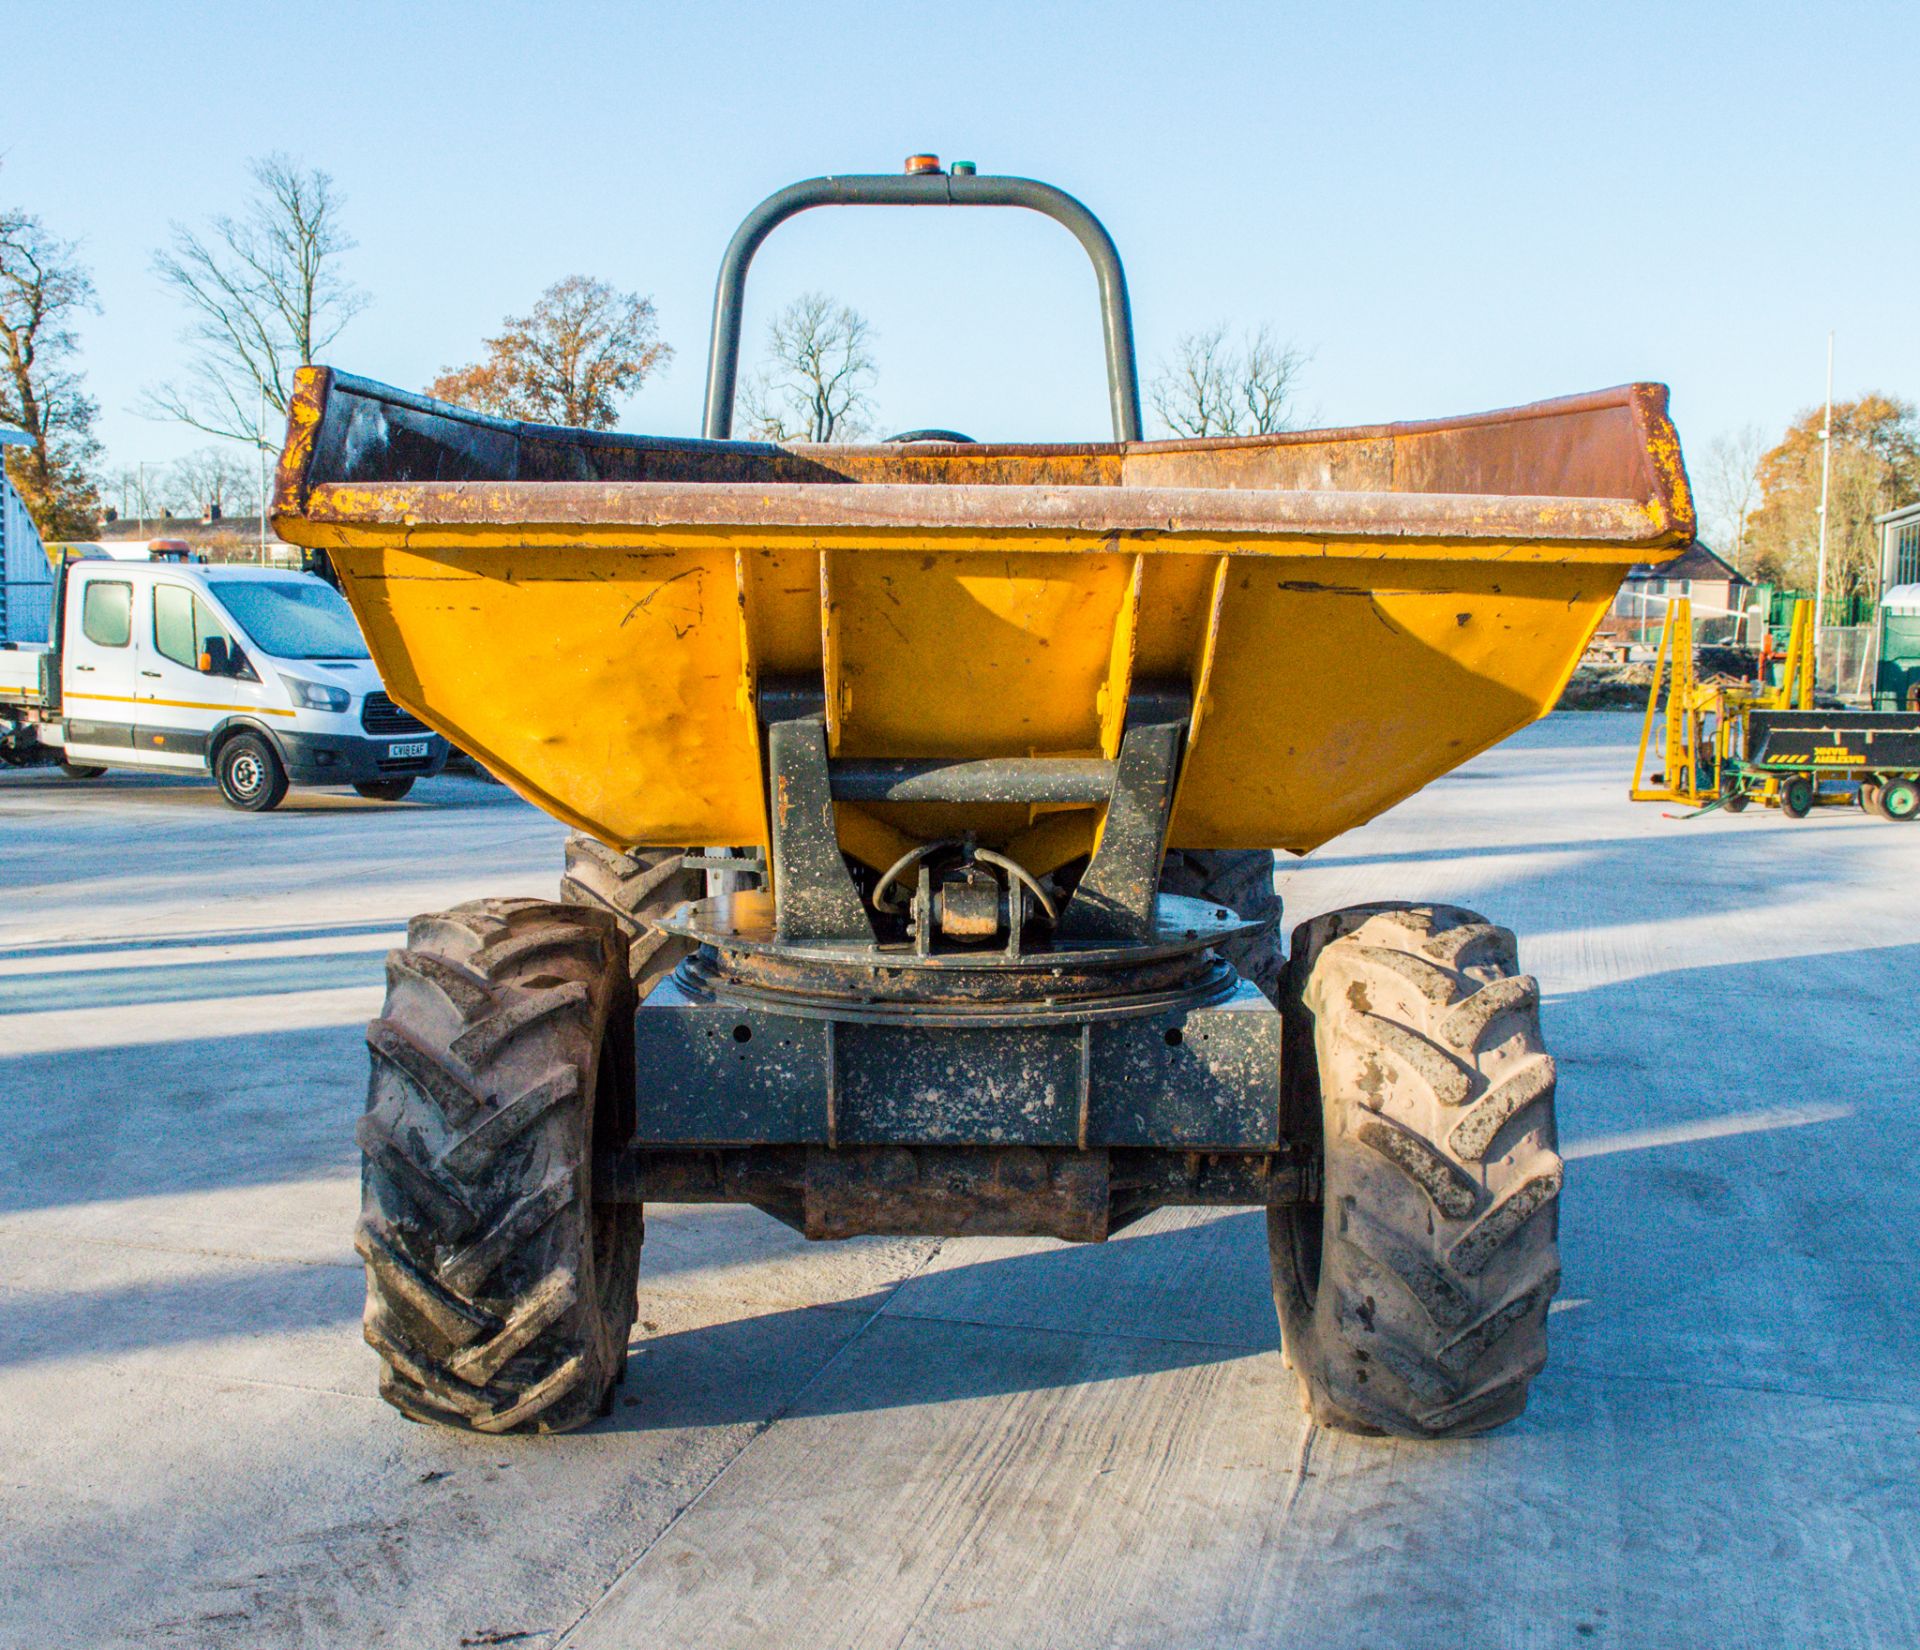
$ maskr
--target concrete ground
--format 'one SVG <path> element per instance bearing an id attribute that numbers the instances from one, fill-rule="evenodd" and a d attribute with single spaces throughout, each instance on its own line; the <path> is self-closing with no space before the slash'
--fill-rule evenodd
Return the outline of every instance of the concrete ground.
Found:
<path id="1" fill-rule="evenodd" d="M 1101 1249 L 1015 1241 L 872 1241 L 816 1248 L 752 1210 L 650 1209 L 640 1344 L 616 1415 L 574 1437 L 482 1439 L 407 1424 L 377 1399 L 351 1239 L 365 1020 L 380 1000 L 380 959 L 410 913 L 478 894 L 551 891 L 562 831 L 494 786 L 447 777 L 396 808 L 301 793 L 272 817 L 234 815 L 201 783 L 0 777 L 0 1645 L 65 1646 L 973 1647 L 1912 1646 L 1920 1642 L 1920 1192 L 1914 1011 L 1920 980 L 1920 831 L 1849 813 L 1675 820 L 1625 801 L 1633 717 L 1557 716 L 1281 876 L 1293 918 L 1373 896 L 1441 897 L 1482 907 L 1520 931 L 1558 1057 L 1569 1174 L 1552 1356 L 1524 1419 L 1487 1439 L 1436 1447 L 1352 1439 L 1308 1428 L 1278 1357 L 1261 1221 L 1253 1213 L 1162 1213 Z"/>

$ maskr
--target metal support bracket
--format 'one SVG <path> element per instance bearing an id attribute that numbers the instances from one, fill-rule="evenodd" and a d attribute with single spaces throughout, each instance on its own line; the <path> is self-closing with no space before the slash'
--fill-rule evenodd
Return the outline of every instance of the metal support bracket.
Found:
<path id="1" fill-rule="evenodd" d="M 778 938 L 785 943 L 875 944 L 877 937 L 839 848 L 829 774 L 825 723 L 810 717 L 772 722 L 767 729 L 773 880 Z"/>
<path id="2" fill-rule="evenodd" d="M 1155 932 L 1156 900 L 1187 721 L 1183 712 L 1178 719 L 1129 723 L 1123 736 L 1099 845 L 1071 900 L 1062 911 L 1056 932 L 1062 940 L 1149 940 Z M 1171 707 L 1155 705 L 1163 716 Z"/>

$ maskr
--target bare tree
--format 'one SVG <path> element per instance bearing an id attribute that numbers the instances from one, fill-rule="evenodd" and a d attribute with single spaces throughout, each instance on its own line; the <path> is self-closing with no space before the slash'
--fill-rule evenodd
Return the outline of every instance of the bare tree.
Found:
<path id="1" fill-rule="evenodd" d="M 431 396 L 502 416 L 589 428 L 611 428 L 618 420 L 618 405 L 672 358 L 672 348 L 659 339 L 656 311 L 650 299 L 577 274 L 549 286 L 526 317 L 508 317 L 499 336 L 486 340 L 486 358 L 468 367 L 446 370 L 426 390 Z"/>
<path id="2" fill-rule="evenodd" d="M 75 245 L 50 235 L 36 214 L 0 209 L 0 421 L 24 431 L 31 445 L 6 449 L 6 470 L 43 535 L 51 539 L 85 538 L 102 510 L 93 471 L 101 450 L 92 432 L 98 410 L 73 363 L 78 348 L 71 324 L 80 312 L 97 309 L 91 278 L 79 262 Z"/>
<path id="3" fill-rule="evenodd" d="M 741 391 L 748 425 L 753 434 L 774 441 L 847 442 L 871 431 L 873 405 L 868 390 L 877 376 L 870 324 L 855 310 L 818 291 L 802 294 L 778 313 L 769 325 L 766 362 Z"/>
<path id="4" fill-rule="evenodd" d="M 1750 424 L 1733 434 L 1716 437 L 1707 447 L 1697 476 L 1702 518 L 1717 547 L 1732 561 L 1746 569 L 1748 525 L 1761 500 L 1760 464 L 1770 445 L 1761 428 Z"/>
<path id="5" fill-rule="evenodd" d="M 338 259 L 355 245 L 340 226 L 343 201 L 328 173 L 304 166 L 282 153 L 250 162 L 254 191 L 241 217 L 217 216 L 204 234 L 175 223 L 171 248 L 155 254 L 154 270 L 185 303 L 193 317 L 184 337 L 195 355 L 185 382 L 159 385 L 144 397 L 148 415 L 171 419 L 216 437 L 277 449 L 276 413 L 283 420 L 296 367 L 314 361 L 369 299 L 338 273 Z M 268 427 L 262 428 L 260 402 L 264 393 Z"/>
<path id="6" fill-rule="evenodd" d="M 173 461 L 165 474 L 161 495 L 167 508 L 183 516 L 206 517 L 256 514 L 260 496 L 258 467 L 249 458 L 229 447 L 206 447 Z"/>
<path id="7" fill-rule="evenodd" d="M 1310 356 L 1293 346 L 1276 341 L 1265 325 L 1248 332 L 1237 345 L 1229 340 L 1226 325 L 1182 335 L 1171 358 L 1162 363 L 1150 386 L 1150 398 L 1163 421 L 1176 435 L 1194 437 L 1274 433 L 1292 426 L 1291 406 L 1297 382 Z"/>
<path id="8" fill-rule="evenodd" d="M 164 472 L 144 463 L 119 467 L 106 478 L 104 494 L 115 502 L 114 514 L 121 520 L 142 520 L 156 516 L 162 508 Z"/>

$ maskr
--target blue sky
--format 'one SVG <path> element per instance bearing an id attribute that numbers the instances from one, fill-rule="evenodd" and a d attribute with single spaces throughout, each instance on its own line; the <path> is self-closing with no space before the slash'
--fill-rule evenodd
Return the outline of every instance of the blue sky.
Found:
<path id="1" fill-rule="evenodd" d="M 0 3 L 0 194 L 83 243 L 103 308 L 84 325 L 85 365 L 112 463 L 167 459 L 203 439 L 133 412 L 141 387 L 178 370 L 181 316 L 148 267 L 173 218 L 194 221 L 240 203 L 247 156 L 282 148 L 335 174 L 358 245 L 346 268 L 375 301 L 330 351 L 337 366 L 416 388 L 560 275 L 583 272 L 652 294 L 677 359 L 627 407 L 626 428 L 696 432 L 714 271 L 732 227 L 759 197 L 796 178 L 831 171 L 891 171 L 915 148 L 1060 183 L 1101 214 L 1126 257 L 1143 360 L 1150 366 L 1184 329 L 1263 323 L 1313 353 L 1303 399 L 1319 422 L 1356 422 L 1470 411 L 1641 378 L 1666 379 L 1689 447 L 1752 421 L 1773 430 L 1820 396 L 1827 328 L 1838 330 L 1838 388 L 1920 396 L 1920 7 L 1905 5 L 901 5 L 279 4 Z M 954 426 L 984 438 L 1100 439 L 1108 429 L 1092 281 L 1080 249 L 1056 226 L 1023 213 L 814 212 L 775 232 L 749 287 L 749 351 L 775 305 L 811 286 L 865 310 L 877 329 L 883 423 Z"/>

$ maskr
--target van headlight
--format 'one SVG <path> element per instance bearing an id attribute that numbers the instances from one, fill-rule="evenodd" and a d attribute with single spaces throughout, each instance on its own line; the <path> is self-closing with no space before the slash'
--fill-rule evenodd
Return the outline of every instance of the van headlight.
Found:
<path id="1" fill-rule="evenodd" d="M 281 679 L 289 691 L 295 704 L 303 708 L 328 712 L 345 712 L 351 701 L 351 695 L 344 689 L 283 674 Z"/>

